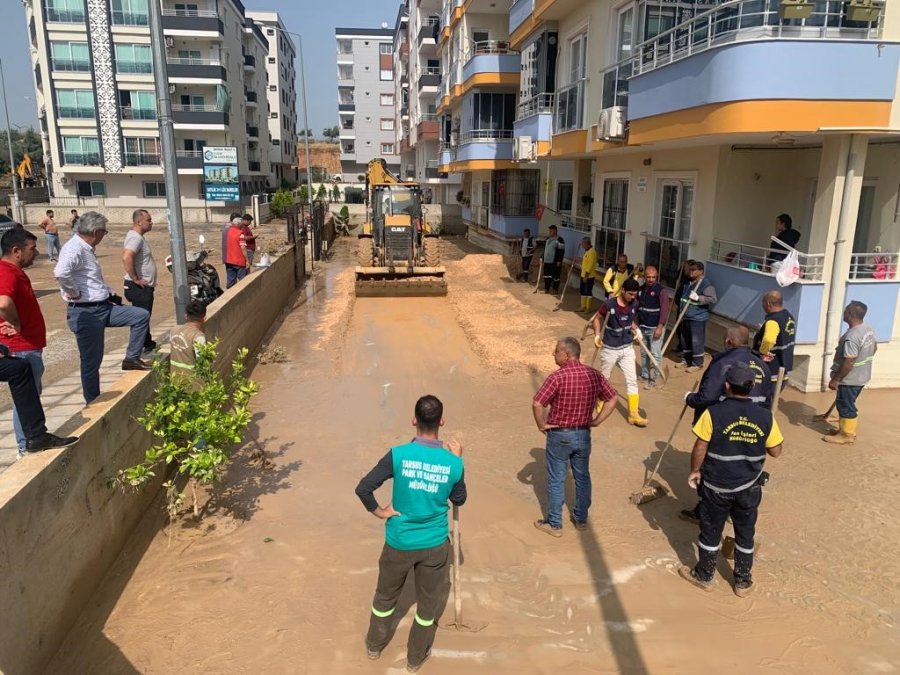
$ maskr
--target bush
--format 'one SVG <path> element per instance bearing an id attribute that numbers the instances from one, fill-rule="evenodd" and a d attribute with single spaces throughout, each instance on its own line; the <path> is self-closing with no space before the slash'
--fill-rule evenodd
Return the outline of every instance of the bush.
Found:
<path id="1" fill-rule="evenodd" d="M 328 196 L 328 191 L 325 187 L 324 184 L 320 184 L 320 185 L 316 193 L 316 199 L 322 201 L 327 200 Z"/>
<path id="2" fill-rule="evenodd" d="M 347 222 L 349 219 L 349 209 L 346 204 L 340 208 L 339 216 L 342 222 Z"/>
<path id="3" fill-rule="evenodd" d="M 309 203 L 309 193 L 307 185 L 305 184 L 300 186 L 299 191 L 298 199 L 300 203 L 305 204 Z"/>
<path id="4" fill-rule="evenodd" d="M 292 193 L 283 190 L 279 190 L 274 195 L 270 204 L 270 209 L 273 216 L 277 218 L 283 217 L 288 208 L 294 203 L 294 199 Z"/>

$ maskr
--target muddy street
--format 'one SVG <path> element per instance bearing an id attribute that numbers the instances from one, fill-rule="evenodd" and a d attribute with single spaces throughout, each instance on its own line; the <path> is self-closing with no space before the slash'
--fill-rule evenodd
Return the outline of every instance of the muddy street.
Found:
<path id="1" fill-rule="evenodd" d="M 556 299 L 511 281 L 500 257 L 480 252 L 465 241 L 445 241 L 450 293 L 446 298 L 353 298 L 353 242 L 339 240 L 333 260 L 323 264 L 269 342 L 286 349 L 287 362 L 256 366 L 252 376 L 261 384 L 252 429 L 275 466 L 262 471 L 250 461 L 250 447 L 238 452 L 225 480 L 210 494 L 205 516 L 164 526 L 161 509 L 149 512 L 55 657 L 50 673 L 403 673 L 407 635 L 414 611 L 409 582 L 401 599 L 397 635 L 378 661 L 367 660 L 363 644 L 383 537 L 383 523 L 366 512 L 353 492 L 358 481 L 392 445 L 409 441 L 415 399 L 428 392 L 444 400 L 446 425 L 440 435 L 463 442 L 469 498 L 462 510 L 462 587 L 465 616 L 489 624 L 479 634 L 439 630 L 425 673 L 679 673 L 724 668 L 743 673 L 885 673 L 900 664 L 900 561 L 888 551 L 900 534 L 894 515 L 900 424 L 869 425 L 851 450 L 825 447 L 808 418 L 829 404 L 829 396 L 785 392 L 779 419 L 786 437 L 784 457 L 766 465 L 773 477 L 760 512 L 756 595 L 744 600 L 732 594 L 724 560 L 714 593 L 702 593 L 677 577 L 678 566 L 695 561 L 696 527 L 677 518 L 678 510 L 695 502 L 686 482 L 691 431 L 684 423 L 660 473 L 672 494 L 637 509 L 626 500 L 642 483 L 646 463 L 655 462 L 694 378 L 674 370 L 668 387 L 641 396 L 651 424 L 646 430 L 627 426 L 620 410 L 593 434 L 593 502 L 587 532 L 575 532 L 564 512 L 564 537 L 555 540 L 531 526 L 547 501 L 543 438 L 533 425 L 530 396 L 553 367 L 554 338 L 579 334 L 584 321 L 573 312 L 578 296 L 556 313 Z M 866 392 L 866 415 L 889 420 L 891 392 Z M 389 483 L 377 493 L 381 505 L 389 502 Z M 611 381 L 625 393 L 618 372 Z"/>

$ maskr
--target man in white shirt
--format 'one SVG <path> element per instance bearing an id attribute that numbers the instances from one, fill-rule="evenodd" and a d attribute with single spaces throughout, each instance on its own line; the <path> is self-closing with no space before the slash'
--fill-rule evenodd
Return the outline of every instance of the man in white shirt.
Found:
<path id="1" fill-rule="evenodd" d="M 76 339 L 80 354 L 82 387 L 86 404 L 100 396 L 100 382 L 99 371 L 103 356 L 105 328 L 129 326 L 131 330 L 122 370 L 149 370 L 152 366 L 141 359 L 150 316 L 146 310 L 136 307 L 121 306 L 121 298 L 105 283 L 95 250 L 107 233 L 108 219 L 97 212 L 86 212 L 79 219 L 75 227 L 75 234 L 62 248 L 54 274 L 60 286 L 63 299 L 67 302 L 67 322 Z"/>
<path id="2" fill-rule="evenodd" d="M 132 214 L 132 229 L 127 232 L 124 240 L 122 257 L 125 271 L 124 296 L 132 305 L 147 310 L 152 316 L 157 269 L 149 243 L 144 236 L 153 228 L 152 217 L 146 209 L 137 209 Z M 153 352 L 157 345 L 153 340 L 148 329 L 144 342 L 144 353 Z"/>

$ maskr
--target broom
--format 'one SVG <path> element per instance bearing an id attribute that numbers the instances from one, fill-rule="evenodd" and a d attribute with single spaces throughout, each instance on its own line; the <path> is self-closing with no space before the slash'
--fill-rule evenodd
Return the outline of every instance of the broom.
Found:
<path id="1" fill-rule="evenodd" d="M 557 305 L 552 311 L 559 311 L 562 307 L 566 291 L 569 287 L 572 275 L 574 271 L 575 261 L 573 260 L 570 266 L 570 269 L 568 274 Z"/>
<path id="2" fill-rule="evenodd" d="M 534 289 L 532 293 L 534 294 L 538 293 L 539 286 L 541 281 L 543 277 L 543 269 L 544 263 L 543 258 L 541 258 L 539 268 L 537 279 Z"/>
<path id="3" fill-rule="evenodd" d="M 453 523 L 453 581 L 454 603 L 454 621 L 446 623 L 439 623 L 439 627 L 450 630 L 455 630 L 461 632 L 477 632 L 485 628 L 487 624 L 482 622 L 464 622 L 462 612 L 462 597 L 460 581 L 459 507 L 454 504 L 452 513 Z"/>
<path id="4" fill-rule="evenodd" d="M 645 504 L 662 497 L 668 494 L 668 490 L 662 485 L 655 485 L 651 486 L 651 482 L 655 477 L 661 465 L 661 463 L 666 453 L 672 446 L 672 442 L 675 434 L 689 406 L 686 401 L 676 422 L 653 470 L 647 478 L 639 491 L 634 493 L 629 497 L 629 501 L 635 505 L 640 505 Z M 695 391 L 700 381 L 699 378 L 692 387 L 691 392 Z"/>

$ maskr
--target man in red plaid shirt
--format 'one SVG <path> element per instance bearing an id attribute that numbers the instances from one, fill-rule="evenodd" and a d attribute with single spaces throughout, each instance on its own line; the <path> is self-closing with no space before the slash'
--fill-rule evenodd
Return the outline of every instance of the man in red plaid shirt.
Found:
<path id="1" fill-rule="evenodd" d="M 617 393 L 600 372 L 580 362 L 580 344 L 574 337 L 565 337 L 556 342 L 554 359 L 559 368 L 547 378 L 533 399 L 533 413 L 538 429 L 546 435 L 546 456 L 548 479 L 548 513 L 546 518 L 534 522 L 536 528 L 555 537 L 562 537 L 562 511 L 567 463 L 571 464 L 575 487 L 575 504 L 571 519 L 577 531 L 587 530 L 587 515 L 591 502 L 591 482 L 589 466 L 591 447 L 590 429 L 599 425 L 614 411 L 615 405 L 603 405 L 598 415 L 593 414 L 598 399 L 605 403 L 615 400 Z M 545 410 L 549 406 L 550 410 L 548 417 Z"/>

